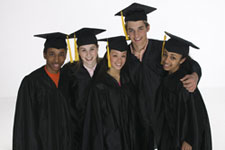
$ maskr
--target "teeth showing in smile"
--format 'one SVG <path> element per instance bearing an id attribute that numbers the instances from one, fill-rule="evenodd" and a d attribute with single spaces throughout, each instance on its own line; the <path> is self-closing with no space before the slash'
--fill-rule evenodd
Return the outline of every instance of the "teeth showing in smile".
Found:
<path id="1" fill-rule="evenodd" d="M 59 64 L 54 64 L 54 67 L 57 68 L 59 67 Z"/>
<path id="2" fill-rule="evenodd" d="M 170 65 L 168 64 L 164 64 L 165 67 L 168 67 Z"/>

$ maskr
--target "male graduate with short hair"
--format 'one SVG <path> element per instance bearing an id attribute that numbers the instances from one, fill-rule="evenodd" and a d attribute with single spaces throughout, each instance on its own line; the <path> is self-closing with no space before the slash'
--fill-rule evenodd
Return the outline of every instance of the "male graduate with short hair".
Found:
<path id="1" fill-rule="evenodd" d="M 65 39 L 67 35 L 62 33 L 56 32 L 57 33 L 52 33 L 36 35 L 34 36 L 46 39 L 44 46 L 44 50 L 43 54 L 46 61 L 46 64 L 31 73 L 24 78 L 20 86 L 17 99 L 14 124 L 13 137 L 13 150 L 71 150 L 71 137 L 70 116 L 68 102 L 66 81 L 60 71 L 62 65 L 63 65 L 66 58 L 67 50 L 67 45 Z"/>
<path id="2" fill-rule="evenodd" d="M 132 4 L 116 14 L 116 16 L 121 16 L 123 24 L 124 31 L 127 38 L 131 40 L 127 56 L 126 68 L 129 73 L 131 78 L 133 82 L 137 88 L 138 100 L 138 106 L 141 113 L 140 118 L 142 125 L 136 128 L 138 134 L 140 149 L 148 149 L 146 150 L 154 149 L 154 138 L 152 128 L 152 116 L 153 114 L 152 109 L 155 98 L 156 91 L 161 81 L 162 76 L 164 72 L 161 65 L 161 53 L 163 42 L 158 40 L 148 39 L 147 33 L 150 29 L 150 25 L 147 21 L 147 14 L 153 12 L 156 8 L 136 3 Z M 201 75 L 201 69 L 197 62 L 190 60 L 191 70 L 190 69 L 191 74 L 186 75 L 181 79 L 185 88 L 189 91 L 193 92 L 197 85 L 199 79 Z M 125 24 L 123 19 L 123 15 L 125 18 Z"/>

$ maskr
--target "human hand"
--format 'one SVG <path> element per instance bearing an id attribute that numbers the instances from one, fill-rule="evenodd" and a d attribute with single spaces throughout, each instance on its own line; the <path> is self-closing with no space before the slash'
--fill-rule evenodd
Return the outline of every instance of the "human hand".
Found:
<path id="1" fill-rule="evenodd" d="M 184 87 L 190 92 L 194 92 L 197 86 L 198 81 L 198 77 L 197 73 L 194 72 L 194 73 L 186 75 L 181 79 L 180 80 L 183 84 Z"/>
<path id="2" fill-rule="evenodd" d="M 192 146 L 185 141 L 182 143 L 182 145 L 181 150 L 192 150 Z"/>

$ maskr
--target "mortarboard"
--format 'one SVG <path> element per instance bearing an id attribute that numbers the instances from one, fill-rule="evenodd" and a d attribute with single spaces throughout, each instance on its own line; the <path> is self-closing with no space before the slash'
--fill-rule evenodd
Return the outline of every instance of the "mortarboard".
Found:
<path id="1" fill-rule="evenodd" d="M 63 48 L 67 50 L 67 45 L 65 40 L 67 36 L 66 34 L 58 32 L 53 32 L 55 33 L 49 33 L 34 35 L 34 37 L 38 37 L 46 39 L 45 43 L 44 45 L 45 49 L 50 48 L 56 48 L 58 49 Z"/>
<path id="2" fill-rule="evenodd" d="M 79 61 L 78 53 L 77 49 L 77 45 L 80 46 L 90 44 L 97 44 L 97 40 L 96 35 L 101 33 L 107 30 L 102 29 L 90 28 L 89 28 L 83 28 L 75 32 L 70 34 L 69 37 L 70 38 L 74 38 L 75 55 L 75 61 Z"/>
<path id="3" fill-rule="evenodd" d="M 77 45 L 80 46 L 90 44 L 96 44 L 97 42 L 97 40 L 96 35 L 101 33 L 105 31 L 107 31 L 103 29 L 89 28 L 83 28 L 69 35 L 69 38 L 74 38 L 74 34 L 77 39 Z"/>
<path id="4" fill-rule="evenodd" d="M 165 42 L 165 49 L 169 51 L 169 52 L 173 52 L 183 55 L 183 56 L 187 56 L 189 53 L 189 46 L 190 46 L 196 49 L 200 49 L 199 48 L 189 41 L 186 40 L 172 34 L 167 32 L 164 33 L 170 37 L 170 39 L 169 40 Z"/>
<path id="5" fill-rule="evenodd" d="M 107 41 L 107 53 L 108 65 L 109 69 L 111 66 L 109 54 L 109 51 L 112 49 L 117 50 L 121 52 L 129 50 L 128 49 L 128 45 L 126 39 L 126 37 L 124 36 L 114 36 L 116 37 L 111 37 L 97 40 L 100 41 Z"/>
<path id="6" fill-rule="evenodd" d="M 126 36 L 127 41 L 128 39 L 128 38 L 125 27 L 124 23 L 123 16 L 125 16 L 125 22 L 130 21 L 134 21 L 143 20 L 147 21 L 147 14 L 152 12 L 157 9 L 156 8 L 141 4 L 137 3 L 134 3 L 132 4 L 119 12 L 114 15 L 117 16 L 121 16 L 122 23 L 124 32 Z"/>

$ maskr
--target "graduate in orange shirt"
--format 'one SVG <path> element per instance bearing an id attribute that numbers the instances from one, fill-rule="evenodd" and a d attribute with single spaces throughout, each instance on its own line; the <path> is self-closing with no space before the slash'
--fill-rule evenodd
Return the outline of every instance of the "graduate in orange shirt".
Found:
<path id="1" fill-rule="evenodd" d="M 20 86 L 17 99 L 14 124 L 13 137 L 13 150 L 70 150 L 71 146 L 71 132 L 69 110 L 67 92 L 68 90 L 65 88 L 67 83 L 65 78 L 60 71 L 63 64 L 66 58 L 67 50 L 67 45 L 65 40 L 67 35 L 62 33 L 56 32 L 57 33 L 52 33 L 36 35 L 34 36 L 46 39 L 44 46 L 44 50 L 43 54 L 46 61 L 46 64 L 31 73 L 24 78 Z"/>

